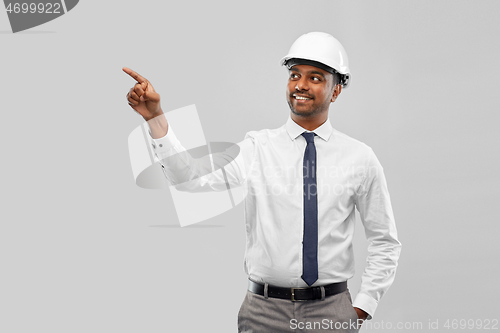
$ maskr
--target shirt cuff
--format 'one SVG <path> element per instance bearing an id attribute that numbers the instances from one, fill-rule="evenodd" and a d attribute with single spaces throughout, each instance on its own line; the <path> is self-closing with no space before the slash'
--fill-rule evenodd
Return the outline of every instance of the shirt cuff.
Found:
<path id="1" fill-rule="evenodd" d="M 373 316 L 378 305 L 377 301 L 371 297 L 363 293 L 358 293 L 355 298 L 352 304 L 353 306 L 363 310 L 364 311 L 369 314 L 368 315 L 367 320 L 371 320 Z"/>
<path id="2" fill-rule="evenodd" d="M 177 139 L 173 130 L 169 123 L 169 126 L 166 135 L 160 138 L 155 139 L 151 137 L 151 132 L 148 130 L 149 135 L 151 140 L 151 144 L 153 149 L 156 154 L 162 155 L 168 153 L 175 146 L 179 143 L 178 139 Z"/>

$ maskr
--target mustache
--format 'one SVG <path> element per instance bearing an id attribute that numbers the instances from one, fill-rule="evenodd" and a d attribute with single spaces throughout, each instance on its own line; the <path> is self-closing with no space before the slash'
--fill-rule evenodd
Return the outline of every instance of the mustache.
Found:
<path id="1" fill-rule="evenodd" d="M 301 95 L 301 97 L 304 97 L 314 99 L 314 96 L 312 96 L 304 92 L 299 91 L 295 91 L 291 93 L 290 92 L 290 97 L 293 98 L 295 94 Z"/>

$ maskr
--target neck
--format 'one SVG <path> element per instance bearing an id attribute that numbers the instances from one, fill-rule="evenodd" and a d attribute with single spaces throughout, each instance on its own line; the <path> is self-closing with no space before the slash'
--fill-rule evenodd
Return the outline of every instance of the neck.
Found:
<path id="1" fill-rule="evenodd" d="M 322 125 L 328 118 L 328 114 L 326 111 L 324 114 L 320 114 L 314 117 L 308 118 L 310 117 L 302 117 L 297 115 L 292 112 L 291 113 L 291 119 L 300 126 L 305 129 L 309 131 L 312 131 Z"/>

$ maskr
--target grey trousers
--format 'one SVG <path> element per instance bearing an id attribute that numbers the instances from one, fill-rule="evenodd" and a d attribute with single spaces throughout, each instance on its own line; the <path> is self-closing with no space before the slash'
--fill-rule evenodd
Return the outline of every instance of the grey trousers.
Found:
<path id="1" fill-rule="evenodd" d="M 329 296 L 322 300 L 317 300 L 301 302 L 294 302 L 287 300 L 262 296 L 248 291 L 242 304 L 238 316 L 238 333 L 245 333 L 317 332 L 343 332 L 355 333 L 360 331 L 357 329 L 358 319 L 357 314 L 352 305 L 352 300 L 349 291 L 347 291 L 335 295 Z"/>

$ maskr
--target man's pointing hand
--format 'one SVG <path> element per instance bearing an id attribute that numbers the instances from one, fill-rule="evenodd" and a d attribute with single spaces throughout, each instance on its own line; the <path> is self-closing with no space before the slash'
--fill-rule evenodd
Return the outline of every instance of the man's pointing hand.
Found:
<path id="1" fill-rule="evenodd" d="M 124 66 L 122 70 L 138 82 L 129 90 L 126 96 L 129 105 L 147 121 L 163 114 L 160 104 L 160 96 L 154 89 L 150 82 L 146 79 L 134 71 Z"/>

